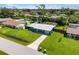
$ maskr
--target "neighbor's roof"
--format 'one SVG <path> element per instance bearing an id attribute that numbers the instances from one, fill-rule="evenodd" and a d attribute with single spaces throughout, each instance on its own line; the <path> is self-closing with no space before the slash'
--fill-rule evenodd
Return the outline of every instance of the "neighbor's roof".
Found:
<path id="1" fill-rule="evenodd" d="M 2 24 L 12 26 L 18 26 L 16 25 L 21 24 L 21 22 L 18 22 L 14 20 L 10 20 L 10 21 L 3 22 Z"/>
<path id="2" fill-rule="evenodd" d="M 26 26 L 31 27 L 38 29 L 49 31 L 50 31 L 57 25 L 52 25 L 44 24 L 32 23 L 34 24 L 30 24 Z"/>
<path id="3" fill-rule="evenodd" d="M 8 21 L 9 20 L 13 20 L 10 18 L 2 18 L 4 19 L 0 19 L 0 22 Z"/>
<path id="4" fill-rule="evenodd" d="M 70 27 L 67 29 L 67 33 L 79 35 L 79 27 Z"/>
<path id="5" fill-rule="evenodd" d="M 70 23 L 69 26 L 72 27 L 79 27 L 79 24 L 74 24 Z"/>

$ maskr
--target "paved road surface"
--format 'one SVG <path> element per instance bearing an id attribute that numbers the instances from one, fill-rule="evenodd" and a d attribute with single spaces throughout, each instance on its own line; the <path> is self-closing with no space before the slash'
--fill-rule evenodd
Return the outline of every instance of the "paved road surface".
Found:
<path id="1" fill-rule="evenodd" d="M 37 50 L 39 45 L 47 36 L 48 35 L 43 35 L 41 36 L 35 41 L 31 44 L 26 47 L 28 47 L 33 48 L 31 49 Z"/>
<path id="2" fill-rule="evenodd" d="M 37 51 L 25 46 L 19 44 L 14 42 L 0 37 L 0 50 L 1 50 L 9 54 L 14 55 L 42 55 L 42 53 Z M 40 40 L 39 39 L 39 41 L 40 41 Z"/>

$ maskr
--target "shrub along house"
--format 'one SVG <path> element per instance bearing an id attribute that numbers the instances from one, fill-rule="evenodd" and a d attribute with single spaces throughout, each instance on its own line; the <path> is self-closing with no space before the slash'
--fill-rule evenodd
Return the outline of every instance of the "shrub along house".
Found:
<path id="1" fill-rule="evenodd" d="M 35 23 L 27 25 L 28 29 L 34 32 L 38 32 L 44 34 L 49 35 L 56 25 L 56 24 L 51 25 L 47 24 Z"/>
<path id="2" fill-rule="evenodd" d="M 79 24 L 69 24 L 69 28 L 67 30 L 66 36 L 74 39 L 79 39 Z"/>
<path id="3" fill-rule="evenodd" d="M 11 21 L 2 22 L 2 25 L 13 28 L 20 28 L 25 29 L 25 25 L 24 22 L 20 21 L 10 20 Z"/>

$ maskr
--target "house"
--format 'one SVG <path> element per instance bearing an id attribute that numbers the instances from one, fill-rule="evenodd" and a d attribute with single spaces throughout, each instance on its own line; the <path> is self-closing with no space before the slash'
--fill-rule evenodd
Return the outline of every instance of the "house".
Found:
<path id="1" fill-rule="evenodd" d="M 12 20 L 11 18 L 3 18 L 5 19 L 0 19 L 0 23 Z"/>
<path id="2" fill-rule="evenodd" d="M 14 28 L 21 28 L 25 29 L 25 25 L 24 22 L 20 21 L 10 20 L 11 21 L 2 22 L 2 25 Z"/>
<path id="3" fill-rule="evenodd" d="M 58 18 L 58 16 L 56 16 L 52 15 L 51 18 Z"/>
<path id="4" fill-rule="evenodd" d="M 48 35 L 52 33 L 51 32 L 54 28 L 56 25 L 55 23 L 55 25 L 53 24 L 54 25 L 44 24 L 38 23 L 35 23 L 27 25 L 29 31 L 30 30 L 36 32 L 37 32 Z"/>
<path id="5" fill-rule="evenodd" d="M 53 14 L 50 18 L 57 19 L 55 18 L 61 17 L 55 14 Z"/>
<path id="6" fill-rule="evenodd" d="M 69 24 L 69 26 L 67 30 L 67 34 L 66 32 L 67 37 L 74 38 L 75 39 L 79 39 L 79 24 Z"/>
<path id="7" fill-rule="evenodd" d="M 49 22 L 45 22 L 45 24 L 53 25 L 57 25 L 57 23 Z"/>
<path id="8" fill-rule="evenodd" d="M 26 16 L 32 16 L 32 12 L 24 12 L 23 14 Z"/>

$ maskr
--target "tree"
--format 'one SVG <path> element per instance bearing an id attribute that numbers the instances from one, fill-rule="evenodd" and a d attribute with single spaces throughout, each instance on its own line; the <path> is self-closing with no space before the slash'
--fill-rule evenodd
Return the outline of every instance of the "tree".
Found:
<path id="1" fill-rule="evenodd" d="M 69 22 L 71 23 L 75 23 L 78 24 L 79 22 L 79 16 L 75 15 L 71 15 L 69 18 Z"/>
<path id="2" fill-rule="evenodd" d="M 67 8 L 62 8 L 61 11 L 62 14 L 65 14 L 69 16 L 75 13 L 75 10 Z"/>
<path id="3" fill-rule="evenodd" d="M 13 9 L 5 8 L 6 7 L 0 9 L 0 17 L 2 18 L 13 17 L 14 15 Z"/>
<path id="4" fill-rule="evenodd" d="M 46 13 L 45 6 L 46 5 L 42 4 L 38 6 L 36 6 L 38 9 L 39 16 L 40 15 L 44 16 Z"/>
<path id="5" fill-rule="evenodd" d="M 47 12 L 45 8 L 45 6 L 46 5 L 42 4 L 38 6 L 35 6 L 38 8 L 37 12 L 39 16 L 40 18 L 41 16 L 40 20 L 37 21 L 39 22 L 44 22 L 45 21 L 44 17 L 45 18 Z"/>
<path id="6" fill-rule="evenodd" d="M 59 17 L 58 20 L 55 21 L 60 25 L 68 25 L 69 23 L 69 18 L 67 17 Z"/>

